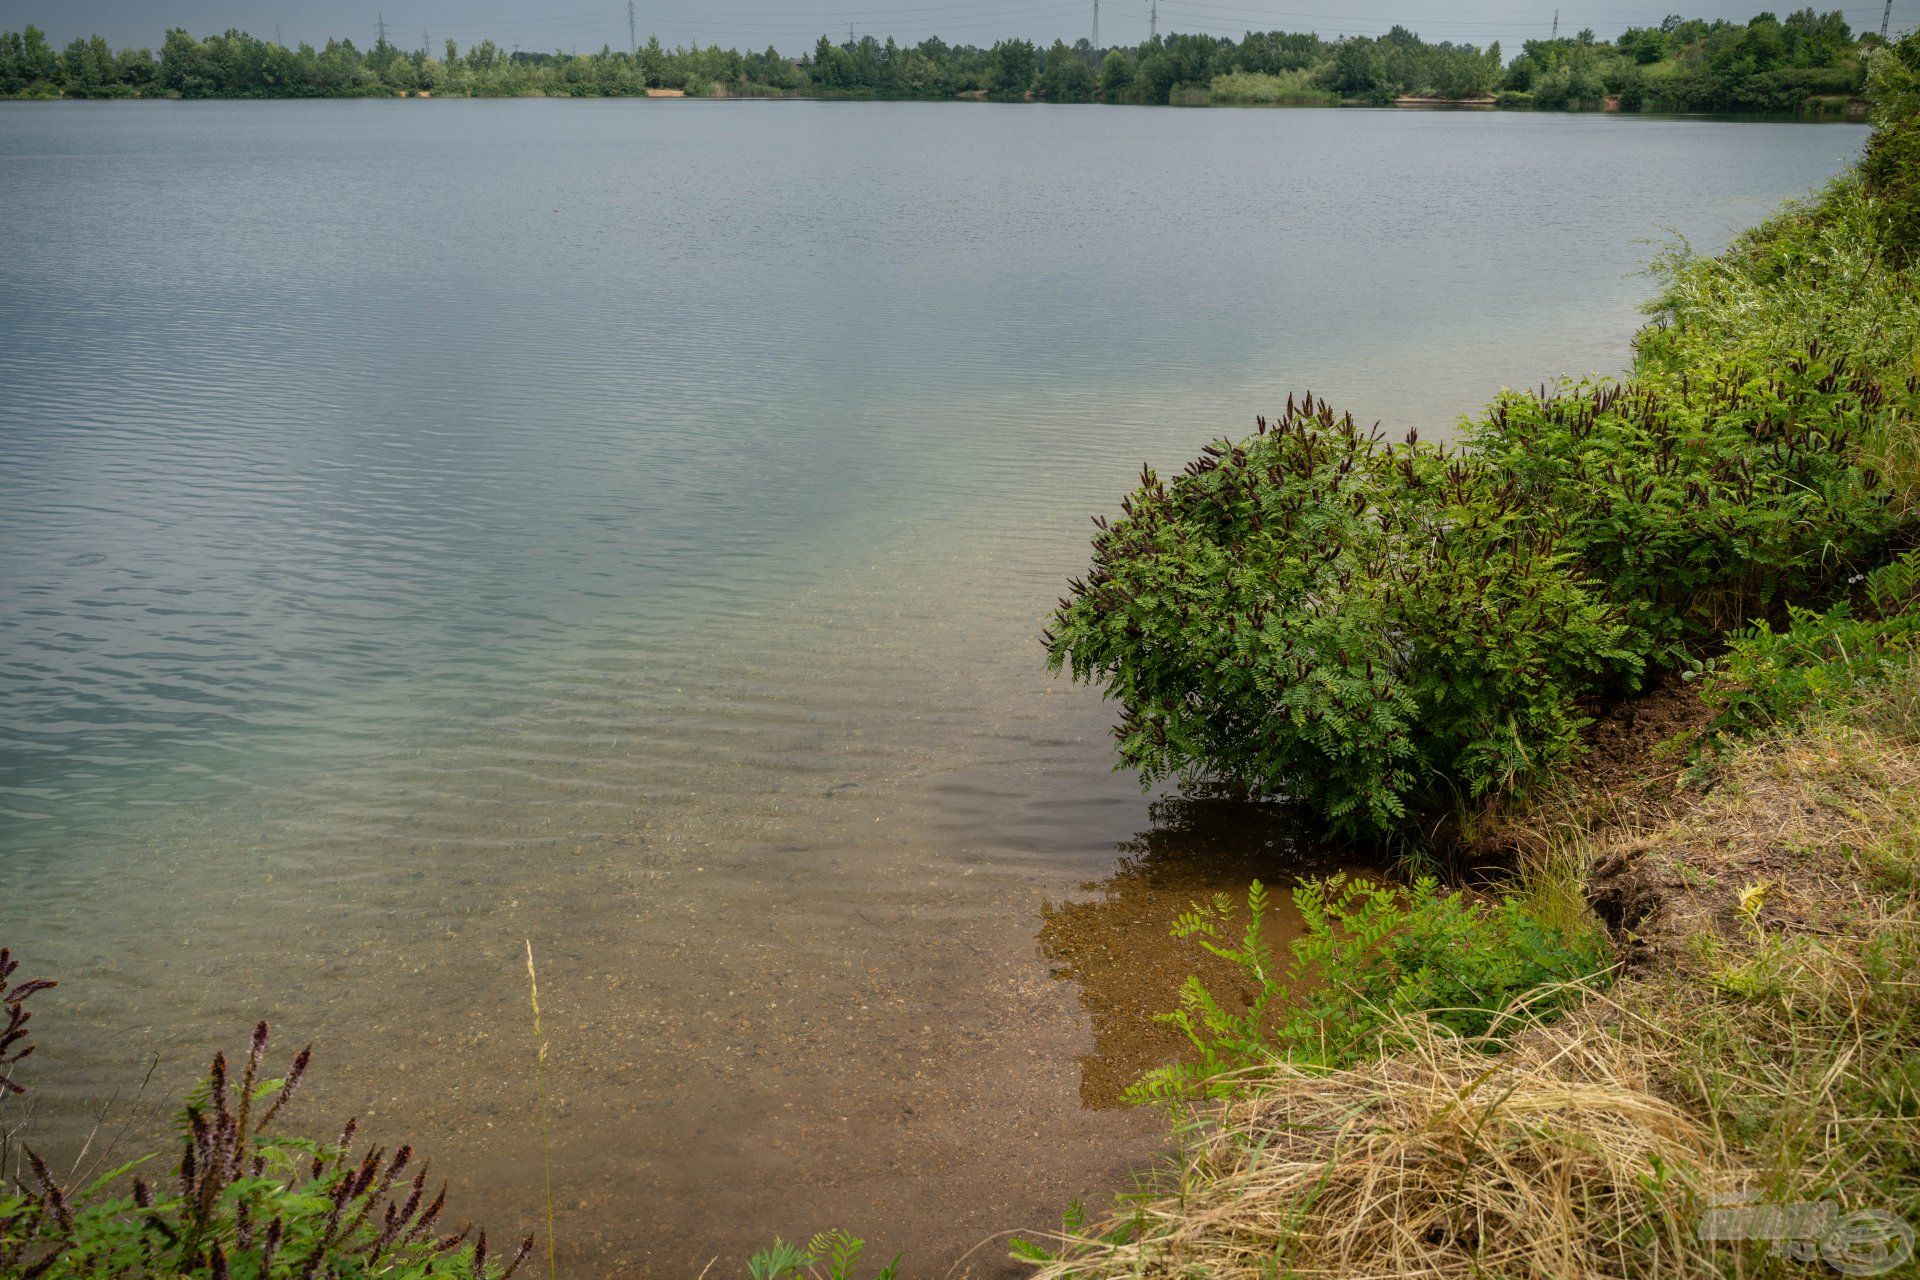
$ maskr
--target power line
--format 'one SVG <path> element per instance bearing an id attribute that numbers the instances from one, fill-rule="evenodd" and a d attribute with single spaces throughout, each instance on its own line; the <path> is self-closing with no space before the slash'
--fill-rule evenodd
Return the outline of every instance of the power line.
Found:
<path id="1" fill-rule="evenodd" d="M 873 9 L 827 11 L 796 8 L 751 25 L 840 18 L 873 16 L 876 21 L 919 24 L 923 15 L 946 14 L 969 18 L 999 11 L 1025 18 L 1031 6 L 1018 0 L 947 0 L 943 3 Z M 1316 19 L 1386 23 L 1397 21 L 1405 25 L 1514 28 L 1532 25 L 1526 20 L 1436 19 L 1417 23 L 1402 16 L 1295 11 L 1288 8 L 1214 3 L 1205 0 L 1197 7 L 1255 15 L 1270 23 L 1295 19 Z M 605 10 L 502 19 L 490 23 L 467 21 L 448 29 L 454 34 L 481 31 L 494 32 L 530 27 L 546 30 L 558 27 L 616 26 L 619 11 L 611 6 Z M 699 25 L 718 17 L 718 25 L 749 25 L 738 20 L 752 15 L 726 5 L 665 5 L 653 5 L 649 10 L 669 19 L 684 17 L 699 20 Z M 1560 14 L 1570 24 L 1600 26 L 1644 18 L 1656 22 L 1671 10 L 1597 6 L 1585 16 Z M 1871 0 L 1845 11 L 1871 21 Z M 693 26 L 697 23 L 669 21 L 663 25 Z"/>
<path id="2" fill-rule="evenodd" d="M 1214 13 L 1248 14 L 1271 21 L 1296 20 L 1354 21 L 1380 25 L 1392 24 L 1466 28 L 1531 28 L 1534 20 L 1454 19 L 1412 20 L 1402 17 L 1316 11 L 1296 11 L 1244 6 L 1205 0 L 1193 0 L 1189 3 L 1169 0 L 1170 7 L 1199 9 Z M 1656 22 L 1666 14 L 1658 10 L 1623 10 L 1598 17 L 1589 17 L 1588 25 L 1598 26 L 1617 21 L 1631 22 L 1639 17 Z M 1871 5 L 1842 11 L 1854 15 L 1871 15 Z"/>
<path id="3" fill-rule="evenodd" d="M 943 4 L 898 9 L 841 11 L 834 17 L 858 19 L 870 13 L 882 15 L 878 20 L 914 26 L 957 26 L 963 24 L 977 29 L 994 14 L 1004 14 L 1009 22 L 1072 12 L 1085 13 L 1081 0 L 1036 7 L 1031 0 L 951 0 Z M 649 7 L 660 19 L 655 29 L 764 31 L 771 33 L 791 33 L 808 29 L 817 35 L 820 27 L 798 28 L 790 23 L 819 21 L 825 27 L 830 14 L 817 10 L 786 11 L 773 18 L 759 18 L 726 9 L 692 9 L 655 5 Z M 604 29 L 618 23 L 617 8 L 599 13 L 565 14 L 501 20 L 489 23 L 462 22 L 446 29 L 448 34 L 470 37 L 581 32 Z"/>
<path id="4" fill-rule="evenodd" d="M 1024 0 L 946 0 L 940 3 L 915 6 L 891 6 L 873 9 L 785 10 L 775 21 L 794 18 L 809 19 L 827 17 L 886 20 L 918 19 L 931 14 L 948 14 L 971 16 L 984 12 L 1023 12 L 1032 6 Z M 492 30 L 530 26 L 545 27 L 589 19 L 614 20 L 617 11 L 591 10 L 531 17 L 504 17 L 496 20 L 474 19 L 457 24 L 459 31 Z M 680 14 L 702 17 L 718 14 L 737 18 L 743 16 L 738 10 L 728 16 L 723 5 L 650 5 L 650 11 L 670 15 Z M 753 16 L 750 4 L 746 16 Z"/>
<path id="5" fill-rule="evenodd" d="M 1297 12 L 1283 13 L 1210 3 L 1199 0 L 1167 0 L 1170 11 L 1186 12 L 1231 23 L 1246 23 L 1246 19 L 1228 16 L 1232 14 L 1250 14 L 1269 19 L 1308 22 L 1318 20 L 1327 22 L 1356 23 L 1384 28 L 1393 25 L 1415 27 L 1423 31 L 1434 29 L 1485 31 L 1534 31 L 1533 20 L 1512 21 L 1461 19 L 1412 19 L 1365 15 Z"/>
<path id="6" fill-rule="evenodd" d="M 819 36 L 825 24 L 804 26 L 771 26 L 763 22 L 719 22 L 690 19 L 657 24 L 651 29 L 664 37 L 674 33 L 689 34 L 716 34 L 724 38 L 752 38 L 767 36 Z M 488 32 L 483 27 L 470 33 L 474 40 L 485 34 L 508 37 L 535 44 L 553 38 L 560 43 L 595 32 L 603 32 L 618 19 L 611 16 L 607 19 L 586 22 L 544 24 L 534 31 Z M 1008 19 L 988 17 L 949 21 L 943 20 L 913 23 L 915 28 L 937 29 L 944 33 L 959 31 L 988 31 L 998 34 L 1006 34 Z M 1065 3 L 1023 10 L 1021 18 L 1065 19 L 1072 15 L 1085 15 L 1084 0 L 1069 0 Z"/>
<path id="7" fill-rule="evenodd" d="M 1535 34 L 1537 28 L 1522 20 L 1451 18 L 1414 22 L 1388 16 L 1294 10 L 1283 0 L 1271 8 L 1257 0 L 1169 0 L 1170 24 L 1182 30 L 1237 36 L 1248 30 L 1287 29 L 1296 21 L 1303 30 L 1315 19 L 1382 31 L 1395 22 L 1417 27 L 1429 38 L 1479 40 Z M 885 10 L 842 10 L 857 17 L 849 22 L 848 42 L 857 38 L 859 14 L 874 12 L 886 15 L 874 20 L 962 39 L 970 32 L 1004 34 L 1014 25 L 1043 21 L 1066 26 L 1087 18 L 1083 0 L 930 0 Z M 723 0 L 711 7 L 685 8 L 685 0 L 650 4 L 650 28 L 663 39 L 684 39 L 689 35 L 720 40 L 810 38 L 833 25 L 827 14 L 801 7 L 757 20 Z M 489 36 L 565 46 L 566 41 L 613 34 L 619 10 L 611 5 L 599 12 L 503 20 L 492 27 L 460 28 L 470 40 Z M 1571 27 L 1632 22 L 1637 14 L 1653 13 L 1628 4 L 1617 8 L 1595 6 L 1584 17 L 1556 9 L 1553 32 L 1562 20 Z M 1872 30 L 1872 8 L 1844 9 L 1861 29 Z M 629 13 L 630 49 L 637 52 L 637 8 Z M 1149 0 L 1150 38 L 1157 38 L 1157 0 Z M 1888 10 L 1882 14 L 1891 32 L 1891 0 L 1882 0 Z"/>

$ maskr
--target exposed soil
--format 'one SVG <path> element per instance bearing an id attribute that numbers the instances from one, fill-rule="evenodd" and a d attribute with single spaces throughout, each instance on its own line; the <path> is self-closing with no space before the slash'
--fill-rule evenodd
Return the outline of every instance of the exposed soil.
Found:
<path id="1" fill-rule="evenodd" d="M 1686 747 L 1712 717 L 1695 687 L 1672 677 L 1661 686 L 1618 705 L 1597 719 L 1590 732 L 1591 753 L 1577 785 L 1588 806 L 1606 805 L 1609 827 L 1625 834 L 1671 821 L 1698 800 L 1698 793 L 1686 794 L 1679 786 L 1686 764 Z M 1641 856 L 1645 843 L 1629 836 L 1608 848 L 1588 874 L 1588 897 L 1595 910 L 1621 944 L 1630 965 L 1642 951 L 1635 940 L 1649 921 L 1661 913 L 1664 904 L 1685 887 L 1677 869 Z"/>
<path id="2" fill-rule="evenodd" d="M 1468 882 L 1499 881 L 1525 856 L 1548 852 L 1548 842 L 1566 826 L 1639 829 L 1671 821 L 1697 801 L 1700 794 L 1682 789 L 1690 742 L 1711 717 L 1693 685 L 1674 679 L 1598 713 L 1587 734 L 1588 750 L 1561 785 L 1524 801 L 1507 802 L 1481 815 L 1468 831 L 1444 828 L 1432 833 L 1429 847 L 1452 854 L 1459 876 Z M 1596 909 L 1615 927 L 1635 912 L 1631 903 L 1596 905 Z"/>
<path id="3" fill-rule="evenodd" d="M 1712 718 L 1710 710 L 1700 700 L 1696 686 L 1672 679 L 1647 693 L 1619 704 L 1597 718 L 1589 733 L 1590 753 L 1581 770 L 1583 784 L 1601 793 L 1670 791 L 1684 768 L 1683 744 Z"/>
<path id="4" fill-rule="evenodd" d="M 1650 831 L 1668 829 L 1704 801 L 1705 789 L 1684 787 L 1690 745 L 1711 717 L 1695 686 L 1672 678 L 1653 689 L 1598 713 L 1588 732 L 1588 751 L 1564 785 L 1546 794 L 1498 809 L 1460 841 L 1458 855 L 1470 870 L 1498 879 L 1524 858 L 1548 852 L 1552 841 L 1564 830 L 1594 830 L 1602 841 L 1601 853 L 1588 875 L 1588 895 L 1594 909 L 1619 940 L 1629 964 L 1645 960 L 1647 947 L 1637 939 L 1685 884 L 1679 869 L 1644 855 Z"/>
<path id="5" fill-rule="evenodd" d="M 1711 717 L 1694 687 L 1675 681 L 1614 709 L 1593 727 L 1591 764 L 1574 795 L 1558 801 L 1589 818 L 1598 847 L 1587 881 L 1588 899 L 1614 934 L 1630 970 L 1683 968 L 1704 937 L 1731 939 L 1757 927 L 1783 927 L 1819 934 L 1834 928 L 1837 904 L 1850 898 L 1836 874 L 1857 878 L 1855 859 L 1868 856 L 1877 832 L 1920 829 L 1920 818 L 1909 811 L 1920 784 L 1920 761 L 1897 735 L 1883 735 L 1867 722 L 1827 726 L 1747 749 L 1698 778 L 1686 779 L 1690 743 Z M 1546 829 L 1537 812 L 1514 817 L 1515 832 Z M 1510 847 L 1519 847 L 1520 835 L 1507 834 Z M 1748 894 L 1751 917 L 1741 909 Z"/>
<path id="6" fill-rule="evenodd" d="M 1703 937 L 1736 938 L 1745 930 L 1783 927 L 1814 934 L 1832 932 L 1850 895 L 1844 882 L 1858 880 L 1857 859 L 1870 859 L 1877 833 L 1920 828 L 1912 799 L 1920 789 L 1920 761 L 1909 747 L 1853 728 L 1824 734 L 1804 734 L 1742 754 L 1678 820 L 1652 830 L 1622 827 L 1605 846 L 1589 879 L 1589 897 L 1618 936 L 1630 969 L 1682 968 Z M 1745 895 L 1753 895 L 1751 920 L 1740 908 Z"/>

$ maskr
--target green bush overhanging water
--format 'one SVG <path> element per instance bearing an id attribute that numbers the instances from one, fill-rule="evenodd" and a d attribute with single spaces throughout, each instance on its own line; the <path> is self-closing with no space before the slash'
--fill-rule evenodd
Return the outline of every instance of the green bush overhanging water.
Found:
<path id="1" fill-rule="evenodd" d="M 1826 605 L 1912 536 L 1919 481 L 1914 424 L 1920 405 L 1920 293 L 1916 288 L 1915 57 L 1912 39 L 1876 58 L 1879 127 L 1859 172 L 1742 238 L 1722 259 L 1701 259 L 1678 245 L 1655 263 L 1663 288 L 1626 380 L 1588 379 L 1500 397 L 1448 447 L 1385 439 L 1308 395 L 1241 441 L 1219 440 L 1170 482 L 1147 470 L 1116 521 L 1099 520 L 1090 572 L 1072 583 L 1044 636 L 1052 666 L 1101 687 L 1121 704 L 1119 755 L 1147 781 L 1204 779 L 1309 805 L 1340 831 L 1371 837 L 1400 835 L 1422 816 L 1527 790 L 1577 760 L 1592 711 L 1716 650 L 1731 629 L 1786 621 L 1791 606 Z"/>

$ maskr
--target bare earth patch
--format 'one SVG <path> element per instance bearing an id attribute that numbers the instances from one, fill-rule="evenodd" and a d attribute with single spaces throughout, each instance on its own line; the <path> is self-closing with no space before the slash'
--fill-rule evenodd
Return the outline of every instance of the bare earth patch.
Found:
<path id="1" fill-rule="evenodd" d="M 1834 723 L 1760 745 L 1732 761 L 1713 787 L 1680 821 L 1648 833 L 1621 831 L 1601 839 L 1588 885 L 1596 909 L 1622 937 L 1629 965 L 1642 967 L 1678 964 L 1703 934 L 1733 940 L 1741 932 L 1738 904 L 1742 891 L 1764 885 L 1765 920 L 1795 931 L 1826 932 L 1839 926 L 1835 916 L 1858 899 L 1859 853 L 1891 831 L 1920 829 L 1920 760 L 1911 743 L 1864 726 Z"/>

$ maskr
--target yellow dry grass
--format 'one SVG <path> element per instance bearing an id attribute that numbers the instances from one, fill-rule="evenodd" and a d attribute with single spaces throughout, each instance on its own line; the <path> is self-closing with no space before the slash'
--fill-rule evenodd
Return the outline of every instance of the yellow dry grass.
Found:
<path id="1" fill-rule="evenodd" d="M 1694 1252 L 1690 1226 L 1662 1213 L 1646 1186 L 1663 1168 L 1668 1186 L 1693 1192 L 1691 1170 L 1708 1167 L 1714 1156 L 1712 1131 L 1649 1090 L 1644 1068 L 1609 1035 L 1591 1028 L 1572 1035 L 1536 1036 L 1496 1059 L 1441 1033 L 1419 1034 L 1415 1050 L 1347 1070 L 1317 1074 L 1280 1068 L 1214 1116 L 1184 1154 L 1179 1191 L 1142 1204 L 1130 1241 L 1080 1247 L 1040 1276 L 1203 1274 L 1221 1279 L 1270 1280 L 1275 1274 L 1308 1277 L 1570 1277 L 1681 1273 Z"/>

